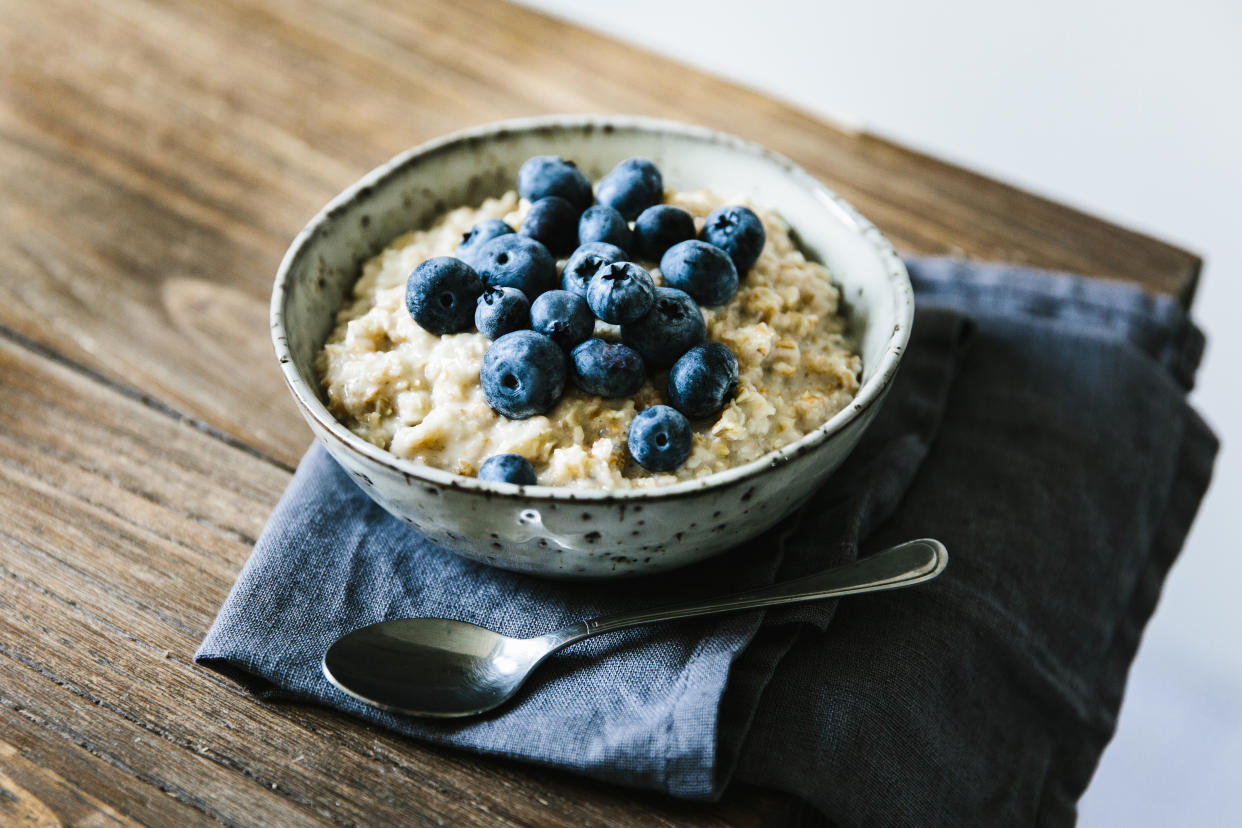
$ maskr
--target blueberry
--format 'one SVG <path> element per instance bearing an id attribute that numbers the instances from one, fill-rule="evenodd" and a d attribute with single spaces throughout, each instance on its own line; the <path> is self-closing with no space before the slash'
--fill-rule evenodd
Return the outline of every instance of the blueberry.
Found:
<path id="1" fill-rule="evenodd" d="M 593 242 L 607 243 L 628 250 L 633 246 L 633 234 L 624 217 L 612 207 L 596 205 L 583 212 L 578 223 L 578 244 Z"/>
<path id="2" fill-rule="evenodd" d="M 568 350 L 590 337 L 594 330 L 595 318 L 584 298 L 574 293 L 563 290 L 550 290 L 538 297 L 530 307 L 531 329 L 547 336 L 563 349 Z"/>
<path id="3" fill-rule="evenodd" d="M 684 290 L 702 305 L 711 306 L 723 304 L 735 295 L 738 285 L 738 273 L 733 262 L 724 250 L 702 241 L 688 240 L 679 243 L 668 249 L 659 262 L 664 282 L 669 286 Z"/>
<path id="4" fill-rule="evenodd" d="M 575 384 L 585 392 L 608 398 L 627 397 L 636 393 L 644 383 L 646 375 L 644 363 L 638 352 L 626 345 L 597 338 L 592 338 L 580 344 L 571 351 L 570 371 Z"/>
<path id="5" fill-rule="evenodd" d="M 540 242 L 554 255 L 562 255 L 570 253 L 577 244 L 578 211 L 565 199 L 553 195 L 533 202 L 521 226 L 519 232 Z"/>
<path id="6" fill-rule="evenodd" d="M 516 454 L 500 454 L 491 456 L 484 461 L 478 471 L 477 478 L 481 480 L 512 483 L 520 485 L 536 485 L 536 475 L 532 464 L 525 458 Z"/>
<path id="7" fill-rule="evenodd" d="M 509 234 L 499 236 L 485 243 L 476 256 L 476 265 L 478 273 L 488 285 L 513 287 L 519 289 L 530 299 L 556 286 L 556 262 L 546 248 L 536 240 L 520 234 Z"/>
<path id="8" fill-rule="evenodd" d="M 628 445 L 631 456 L 642 468 L 655 472 L 670 472 L 685 462 L 692 448 L 692 434 L 690 424 L 684 415 L 669 406 L 655 405 L 641 411 L 632 421 L 628 434 Z"/>
<path id="9" fill-rule="evenodd" d="M 645 209 L 663 201 L 663 186 L 662 175 L 654 163 L 647 159 L 635 157 L 622 161 L 600 182 L 598 190 L 598 202 L 615 209 L 627 220 L 633 220 Z"/>
<path id="10" fill-rule="evenodd" d="M 487 287 L 480 296 L 477 302 L 474 317 L 475 326 L 482 335 L 489 339 L 494 340 L 505 334 L 530 327 L 530 303 L 523 292 L 513 287 Z"/>
<path id="11" fill-rule="evenodd" d="M 698 306 L 688 294 L 675 288 L 656 287 L 654 301 L 648 314 L 635 322 L 622 326 L 622 340 L 640 353 L 648 366 L 663 367 L 672 365 L 688 350 L 703 341 L 706 335 L 706 325 Z"/>
<path id="12" fill-rule="evenodd" d="M 454 257 L 436 257 L 427 260 L 416 267 L 407 280 L 406 297 L 407 308 L 414 321 L 430 333 L 440 335 L 463 331 L 470 326 L 477 298 L 484 289 L 483 281 L 469 265 Z"/>
<path id="13" fill-rule="evenodd" d="M 563 270 L 562 283 L 564 289 L 585 297 L 589 281 L 602 266 L 627 259 L 627 254 L 620 247 L 602 242 L 590 242 L 582 245 L 570 256 Z"/>
<path id="14" fill-rule="evenodd" d="M 633 233 L 635 238 L 634 248 L 639 255 L 657 263 L 667 250 L 674 245 L 695 236 L 693 216 L 681 209 L 670 205 L 659 204 L 645 209 L 636 220 Z"/>
<path id="15" fill-rule="evenodd" d="M 518 189 L 521 196 L 533 202 L 549 196 L 555 196 L 565 199 L 579 212 L 592 204 L 594 200 L 590 180 L 570 161 L 566 161 L 557 156 L 535 156 L 523 163 L 518 175 Z"/>
<path id="16" fill-rule="evenodd" d="M 670 371 L 668 383 L 668 396 L 672 405 L 688 417 L 702 418 L 714 415 L 735 395 L 738 381 L 738 361 L 728 347 L 718 342 L 706 342 L 690 349 L 675 363 Z"/>
<path id="17" fill-rule="evenodd" d="M 765 244 L 766 236 L 762 223 L 754 212 L 743 206 L 725 206 L 710 213 L 700 234 L 701 239 L 725 251 L 731 258 L 739 275 L 744 276 L 757 260 Z"/>
<path id="18" fill-rule="evenodd" d="M 468 233 L 464 234 L 455 252 L 456 257 L 475 267 L 474 258 L 485 243 L 498 236 L 512 234 L 516 231 L 501 219 L 487 219 L 476 224 Z"/>
<path id="19" fill-rule="evenodd" d="M 602 266 L 588 283 L 586 298 L 591 310 L 603 321 L 614 324 L 625 324 L 634 321 L 646 315 L 653 301 L 655 287 L 652 278 L 643 268 L 631 262 L 616 262 Z"/>
<path id="20" fill-rule="evenodd" d="M 485 398 L 494 410 L 511 419 L 523 419 L 550 411 L 560 399 L 564 389 L 567 371 L 565 354 L 549 337 L 529 330 L 521 330 L 506 334 L 494 341 L 485 353 L 480 372 L 480 382 Z"/>

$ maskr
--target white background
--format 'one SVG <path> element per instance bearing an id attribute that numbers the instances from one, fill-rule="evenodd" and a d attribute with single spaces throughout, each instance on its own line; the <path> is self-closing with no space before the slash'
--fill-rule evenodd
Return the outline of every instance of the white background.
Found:
<path id="1" fill-rule="evenodd" d="M 1179 562 L 1175 565 L 1132 671 L 1119 727 L 1079 808 L 1085 826 L 1242 825 L 1242 614 L 1237 610 L 1242 564 L 1235 518 L 1242 509 L 1242 329 L 1242 4 L 1232 0 L 1101 2 L 1097 0 L 1049 0 L 1027 4 L 976 0 L 828 3 L 811 0 L 720 0 L 678 3 L 673 0 L 578 3 L 568 0 L 524 0 L 531 5 L 766 92 L 833 120 L 859 126 L 1191 249 L 1207 259 L 1194 312 L 1210 343 L 1192 400 L 1223 441 L 1213 484 Z"/>

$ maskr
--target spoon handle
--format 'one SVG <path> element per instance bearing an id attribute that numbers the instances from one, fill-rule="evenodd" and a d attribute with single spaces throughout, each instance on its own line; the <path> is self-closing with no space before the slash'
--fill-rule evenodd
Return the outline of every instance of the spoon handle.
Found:
<path id="1" fill-rule="evenodd" d="M 937 577 L 947 564 L 949 554 L 941 543 L 933 539 L 919 539 L 894 546 L 853 562 L 796 579 L 714 598 L 694 600 L 651 609 L 626 612 L 588 620 L 548 635 L 544 639 L 555 639 L 555 650 L 591 636 L 628 627 L 670 620 L 756 608 L 776 606 L 910 586 Z"/>

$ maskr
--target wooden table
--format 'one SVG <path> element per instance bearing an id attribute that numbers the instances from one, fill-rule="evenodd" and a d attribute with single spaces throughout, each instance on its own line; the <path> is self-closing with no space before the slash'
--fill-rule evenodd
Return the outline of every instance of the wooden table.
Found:
<path id="1" fill-rule="evenodd" d="M 584 825 L 773 824 L 799 815 L 787 797 L 739 787 L 714 806 L 691 805 L 417 743 L 320 709 L 261 703 L 190 659 L 310 439 L 279 377 L 266 330 L 269 289 L 278 260 L 295 233 L 329 197 L 396 152 L 441 133 L 480 122 L 544 112 L 623 111 L 674 117 L 736 132 L 795 158 L 854 203 L 906 252 L 963 254 L 1125 278 L 1190 300 L 1200 263 L 1193 255 L 862 133 L 846 131 L 754 93 L 497 0 L 259 2 L 0 0 L 0 444 L 0 821 L 289 824 L 315 822 Z"/>

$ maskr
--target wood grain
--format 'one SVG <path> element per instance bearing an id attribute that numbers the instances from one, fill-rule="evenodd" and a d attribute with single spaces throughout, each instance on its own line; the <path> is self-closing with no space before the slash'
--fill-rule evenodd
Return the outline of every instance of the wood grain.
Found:
<path id="1" fill-rule="evenodd" d="M 836 128 L 782 103 L 499 1 L 220 0 L 111 0 L 107 3 L 0 0 L 0 467 L 0 824 L 168 824 L 743 825 L 781 824 L 803 813 L 789 798 L 740 787 L 715 806 L 692 805 L 412 742 L 328 711 L 256 702 L 227 680 L 193 665 L 191 657 L 310 438 L 284 391 L 267 338 L 267 297 L 278 260 L 297 230 L 332 195 L 401 149 L 453 129 L 502 118 L 552 112 L 620 111 L 666 116 L 732 131 L 789 155 L 851 200 L 905 251 L 1000 259 L 1124 278 L 1190 300 L 1200 264 L 1193 255 L 876 138 Z"/>
<path id="2" fill-rule="evenodd" d="M 219 820 L 229 824 L 289 825 L 308 822 L 548 825 L 762 825 L 781 819 L 791 805 L 776 795 L 741 790 L 720 805 L 706 809 L 424 746 L 336 714 L 300 706 L 259 704 L 226 679 L 192 664 L 192 655 L 287 480 L 288 472 L 9 340 L 0 339 L 0 371 L 7 393 L 0 423 L 0 680 L 0 800 L 0 817 L 158 823 Z"/>
<path id="3" fill-rule="evenodd" d="M 88 794 L 82 792 L 52 771 L 25 758 L 14 745 L 0 741 L 0 822 L 10 825 L 37 826 L 54 826 L 64 824 L 104 826 L 130 826 L 138 824 Z"/>
<path id="4" fill-rule="evenodd" d="M 279 1 L 271 3 L 117 0 L 104 4 L 0 0 L 6 24 L 0 32 L 4 96 L 0 106 L 1 257 L 10 275 L 0 287 L 0 323 L 293 465 L 307 441 L 272 361 L 264 322 L 271 280 L 280 256 L 301 225 L 332 195 L 399 150 L 447 131 L 485 121 L 544 112 L 627 111 L 673 117 L 734 131 L 792 156 L 852 201 L 906 251 L 973 255 L 1134 279 L 1156 290 L 1191 295 L 1198 259 L 1171 247 L 866 135 L 848 133 L 762 96 L 501 2 Z"/>

